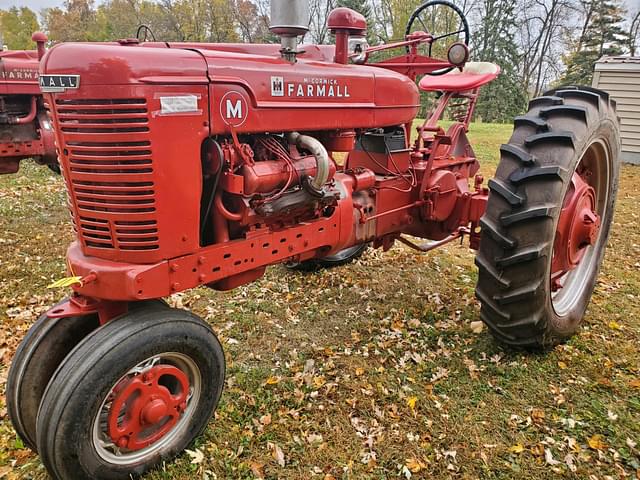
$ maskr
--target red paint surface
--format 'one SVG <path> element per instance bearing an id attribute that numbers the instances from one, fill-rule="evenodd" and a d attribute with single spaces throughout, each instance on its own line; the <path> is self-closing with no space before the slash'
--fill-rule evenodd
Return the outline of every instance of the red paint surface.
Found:
<path id="1" fill-rule="evenodd" d="M 20 160 L 27 158 L 35 158 L 44 163 L 56 163 L 56 156 L 52 130 L 47 127 L 46 114 L 38 82 L 39 74 L 39 66 L 38 55 L 37 51 L 1 51 L 0 56 L 0 113 L 7 113 L 11 118 L 11 123 L 0 124 L 0 174 L 7 173 L 13 173 L 18 170 Z M 22 111 L 15 113 L 16 109 Z"/>
<path id="2" fill-rule="evenodd" d="M 472 246 L 477 247 L 477 226 L 489 193 L 475 177 L 479 164 L 465 134 L 477 96 L 477 88 L 465 96 L 465 109 L 447 132 L 436 126 L 438 118 L 455 93 L 443 96 L 435 113 L 419 130 L 418 140 L 390 156 L 382 152 L 371 157 L 355 147 L 354 138 L 372 128 L 395 127 L 408 133 L 420 103 L 415 75 L 451 66 L 446 61 L 418 56 L 414 44 L 429 37 L 419 36 L 394 45 L 412 52 L 371 65 L 335 64 L 333 47 L 306 45 L 294 64 L 282 59 L 275 45 L 133 44 L 63 44 L 50 49 L 40 66 L 45 74 L 80 74 L 80 89 L 45 96 L 53 107 L 53 117 L 78 240 L 68 250 L 68 261 L 74 275 L 92 279 L 74 287 L 78 297 L 98 299 L 104 313 L 106 304 L 161 297 L 200 285 L 224 290 L 259 278 L 267 265 L 328 255 L 363 241 L 388 249 L 402 233 L 438 240 L 470 231 Z M 326 146 L 332 163 L 323 201 L 304 193 L 301 177 L 318 175 L 314 157 L 286 144 L 279 134 L 294 131 L 316 138 Z M 201 212 L 207 202 L 206 192 L 222 164 L 222 171 L 201 238 Z M 335 164 L 331 150 L 348 151 L 345 163 Z M 187 110 L 167 112 L 162 107 L 169 101 Z M 219 149 L 205 146 L 208 137 L 219 143 Z"/>

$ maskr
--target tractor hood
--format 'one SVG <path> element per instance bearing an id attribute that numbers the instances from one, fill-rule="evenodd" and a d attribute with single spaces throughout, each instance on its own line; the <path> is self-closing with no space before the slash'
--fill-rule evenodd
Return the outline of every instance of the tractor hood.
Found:
<path id="1" fill-rule="evenodd" d="M 232 44 L 176 43 L 152 42 L 140 43 L 124 40 L 119 42 L 81 43 L 65 43 L 57 45 L 48 50 L 42 61 L 41 70 L 43 74 L 58 75 L 80 75 L 82 85 L 120 85 L 166 83 L 208 83 L 210 67 L 204 57 L 203 51 L 227 52 L 231 57 L 242 58 L 249 52 L 258 53 L 267 59 L 279 56 L 279 46 L 270 44 Z M 304 57 L 329 61 L 333 56 L 333 46 L 311 46 Z"/>
<path id="2" fill-rule="evenodd" d="M 159 43 L 136 45 L 124 45 L 114 42 L 112 43 L 66 43 L 57 45 L 50 49 L 44 57 L 41 64 L 41 73 L 51 75 L 80 75 L 80 85 L 123 85 L 157 83 L 208 83 L 206 64 L 200 54 L 192 50 L 167 48 L 167 44 Z"/>
<path id="3" fill-rule="evenodd" d="M 208 85 L 212 134 L 227 133 L 232 129 L 242 132 L 260 132 L 278 130 L 318 130 L 380 127 L 408 123 L 415 117 L 419 103 L 419 93 L 415 84 L 406 76 L 374 66 L 337 64 L 332 61 L 334 46 L 304 46 L 305 52 L 293 64 L 281 58 L 278 45 L 231 44 L 133 43 L 115 42 L 111 43 L 71 43 L 58 45 L 48 51 L 41 64 L 42 81 L 52 81 L 46 75 L 61 75 L 78 76 L 79 87 L 74 91 L 66 89 L 66 94 L 83 97 L 83 86 L 150 85 Z"/>
<path id="4" fill-rule="evenodd" d="M 0 94 L 35 94 L 39 93 L 38 80 L 38 63 L 37 52 L 33 51 L 2 51 L 0 54 Z"/>

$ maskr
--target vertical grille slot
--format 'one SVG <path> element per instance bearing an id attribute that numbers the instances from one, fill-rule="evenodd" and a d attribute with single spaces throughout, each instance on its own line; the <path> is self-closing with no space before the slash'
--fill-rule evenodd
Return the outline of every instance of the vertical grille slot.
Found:
<path id="1" fill-rule="evenodd" d="M 147 101 L 143 98 L 127 99 L 87 99 L 77 100 L 55 99 L 55 110 L 64 147 L 62 156 L 68 167 L 72 211 L 76 230 L 86 246 L 91 248 L 125 250 L 154 250 L 160 248 L 157 224 L 155 187 L 153 177 L 154 167 L 149 130 Z"/>

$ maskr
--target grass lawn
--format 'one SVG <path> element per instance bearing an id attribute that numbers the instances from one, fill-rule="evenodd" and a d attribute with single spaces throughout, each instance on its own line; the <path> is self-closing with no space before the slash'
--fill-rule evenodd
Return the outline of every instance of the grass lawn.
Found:
<path id="1" fill-rule="evenodd" d="M 451 244 L 426 256 L 398 245 L 388 252 L 370 251 L 359 262 L 342 268 L 311 274 L 292 273 L 279 266 L 271 267 L 263 279 L 225 294 L 202 288 L 171 297 L 170 303 L 190 309 L 210 322 L 225 346 L 228 364 L 226 389 L 214 419 L 188 453 L 144 478 L 150 479 L 365 479 L 410 478 L 581 479 L 640 478 L 640 212 L 640 168 L 623 167 L 617 211 L 605 263 L 580 335 L 545 355 L 514 352 L 499 346 L 486 331 L 471 330 L 470 323 L 479 320 L 479 306 L 473 294 L 477 273 L 467 245 Z M 0 395 L 3 391 L 13 350 L 38 315 L 65 293 L 46 289 L 48 283 L 65 275 L 64 252 L 72 237 L 61 178 L 26 161 L 19 174 L 0 177 Z M 2 397 L 0 401 L 0 478 L 47 478 L 37 456 L 24 448 L 10 425 Z M 495 168 L 499 144 L 508 140 L 510 125 L 474 124 L 470 135 L 487 179 Z"/>

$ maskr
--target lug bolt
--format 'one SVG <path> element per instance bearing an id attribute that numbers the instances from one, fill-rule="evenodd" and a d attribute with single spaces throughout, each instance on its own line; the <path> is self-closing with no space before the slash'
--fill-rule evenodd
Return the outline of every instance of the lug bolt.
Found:
<path id="1" fill-rule="evenodd" d="M 154 376 L 152 372 L 148 372 L 143 375 L 143 381 L 145 382 L 149 382 L 153 380 Z"/>
<path id="2" fill-rule="evenodd" d="M 127 436 L 122 436 L 124 437 L 120 437 L 117 442 L 117 446 L 120 448 L 126 448 L 129 440 Z"/>

